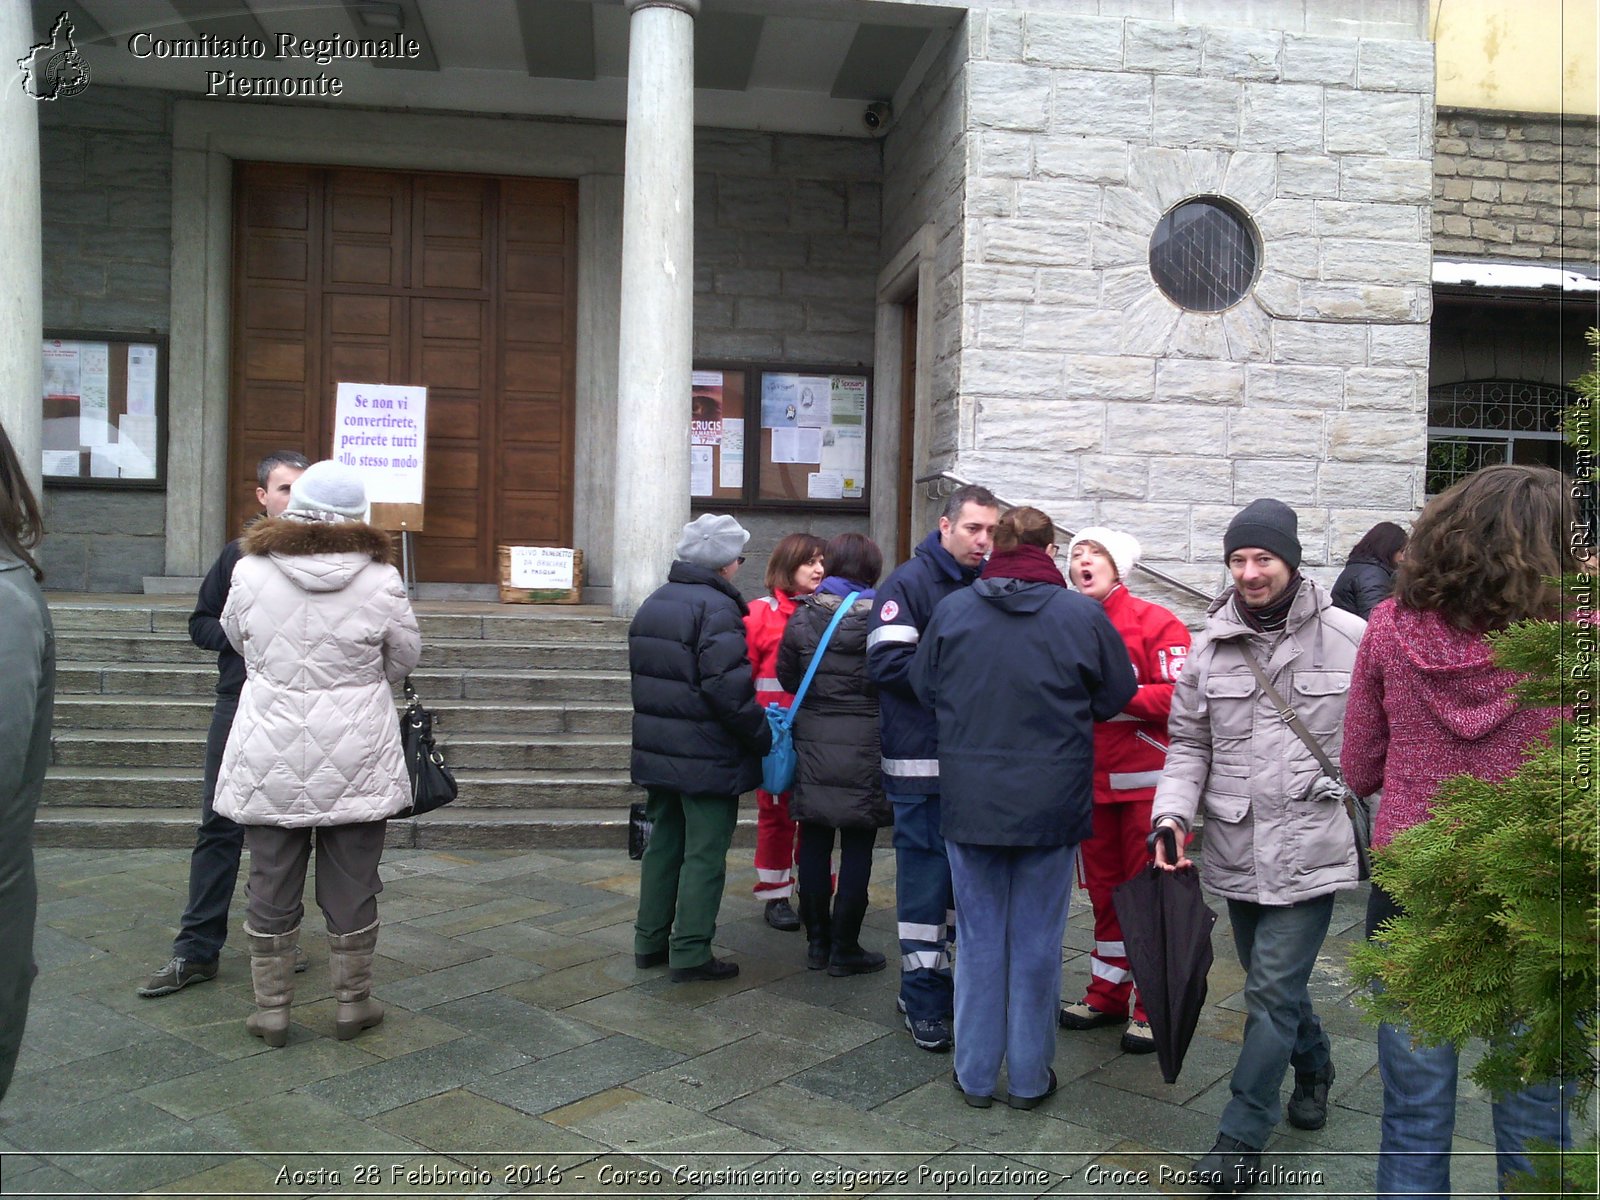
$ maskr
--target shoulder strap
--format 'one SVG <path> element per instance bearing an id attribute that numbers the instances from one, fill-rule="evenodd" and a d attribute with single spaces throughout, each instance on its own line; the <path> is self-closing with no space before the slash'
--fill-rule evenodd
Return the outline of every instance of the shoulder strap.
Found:
<path id="1" fill-rule="evenodd" d="M 1296 734 L 1312 753 L 1326 774 L 1335 779 L 1343 778 L 1326 753 L 1307 728 L 1294 709 L 1289 707 L 1274 687 L 1246 642 L 1241 639 L 1238 644 L 1241 653 L 1269 701 L 1277 711 L 1279 716 Z"/>
<path id="2" fill-rule="evenodd" d="M 816 651 L 788 710 L 791 715 L 798 709 L 808 689 L 814 675 L 834 632 L 860 594 L 858 590 L 849 594 L 839 606 L 818 644 Z"/>

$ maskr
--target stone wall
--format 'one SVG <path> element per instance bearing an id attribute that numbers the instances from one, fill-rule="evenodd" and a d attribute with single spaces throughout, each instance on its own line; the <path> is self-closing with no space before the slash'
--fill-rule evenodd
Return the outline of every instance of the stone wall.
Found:
<path id="1" fill-rule="evenodd" d="M 1356 21 L 1340 36 L 1240 27 L 1248 8 L 1228 27 L 1038 12 L 974 12 L 967 91 L 970 146 L 963 305 L 959 468 L 1013 502 L 1037 503 L 1067 528 L 1106 523 L 1135 532 L 1149 561 L 1201 588 L 1216 586 L 1222 529 L 1241 505 L 1271 494 L 1297 508 L 1308 567 L 1327 577 L 1350 544 L 1376 520 L 1411 517 L 1421 497 L 1431 297 L 1432 47 L 1427 41 L 1362 37 Z M 1252 293 L 1223 313 L 1183 312 L 1157 289 L 1149 269 L 1149 241 L 1160 216 L 1182 200 L 1202 193 L 1225 196 L 1248 214 L 1260 235 L 1262 262 Z"/>
<path id="2" fill-rule="evenodd" d="M 162 92 L 96 86 L 63 102 L 39 105 L 43 232 L 44 321 L 46 328 L 165 334 L 168 330 L 171 245 L 171 98 Z M 140 592 L 144 576 L 164 573 L 165 496 L 162 492 L 77 488 L 49 482 L 44 490 L 47 537 L 40 550 L 49 589 Z"/>
<path id="3" fill-rule="evenodd" d="M 1600 257 L 1600 223 L 1597 124 L 1595 117 L 1506 113 L 1453 109 L 1440 111 L 1436 123 L 1432 227 L 1438 255 L 1561 262 L 1593 272 Z"/>

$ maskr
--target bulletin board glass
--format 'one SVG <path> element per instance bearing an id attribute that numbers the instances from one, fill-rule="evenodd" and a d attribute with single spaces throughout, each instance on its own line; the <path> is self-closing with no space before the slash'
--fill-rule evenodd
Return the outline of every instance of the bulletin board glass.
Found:
<path id="1" fill-rule="evenodd" d="M 167 372 L 167 338 L 155 335 L 84 331 L 48 331 L 43 341 L 42 434 L 42 474 L 46 484 L 91 487 L 162 488 L 165 483 Z"/>
<path id="2" fill-rule="evenodd" d="M 870 376 L 827 368 L 703 364 L 696 367 L 692 378 L 691 455 L 691 498 L 694 505 L 759 506 L 866 511 L 868 493 Z"/>

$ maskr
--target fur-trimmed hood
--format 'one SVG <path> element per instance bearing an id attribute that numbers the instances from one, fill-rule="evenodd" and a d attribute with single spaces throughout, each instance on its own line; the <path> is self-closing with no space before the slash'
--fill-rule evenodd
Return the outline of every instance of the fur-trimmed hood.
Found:
<path id="1" fill-rule="evenodd" d="M 241 541 L 244 555 L 266 556 L 298 586 L 307 591 L 333 591 L 343 589 L 369 562 L 388 563 L 391 541 L 387 533 L 363 522 L 312 522 L 282 518 L 267 518 L 252 526 Z"/>

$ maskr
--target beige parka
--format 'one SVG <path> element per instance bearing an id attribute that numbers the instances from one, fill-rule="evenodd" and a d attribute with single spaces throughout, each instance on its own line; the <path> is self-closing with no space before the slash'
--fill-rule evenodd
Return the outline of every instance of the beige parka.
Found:
<path id="1" fill-rule="evenodd" d="M 418 626 L 398 572 L 388 563 L 389 535 L 361 522 L 328 523 L 281 518 L 261 520 L 246 534 L 220 621 L 228 639 L 245 660 L 247 676 L 221 766 L 214 810 L 240 824 L 303 827 L 364 823 L 392 816 L 412 802 L 391 686 L 415 667 L 421 652 Z"/>
<path id="2" fill-rule="evenodd" d="M 1205 886 L 1223 897 L 1280 907 L 1357 885 L 1358 877 L 1353 835 L 1345 809 L 1338 803 L 1303 799 L 1322 769 L 1314 756 L 1266 697 L 1240 650 L 1247 643 L 1283 699 L 1293 707 L 1332 761 L 1338 763 L 1351 671 L 1366 622 L 1333 606 L 1328 593 L 1314 581 L 1304 578 L 1282 631 L 1256 632 L 1237 615 L 1232 588 L 1210 606 L 1204 632 L 1196 640 L 1176 684 L 1169 724 L 1171 745 L 1153 803 L 1152 823 L 1173 816 L 1189 829 L 1202 803 L 1206 821 L 1200 864 Z"/>

